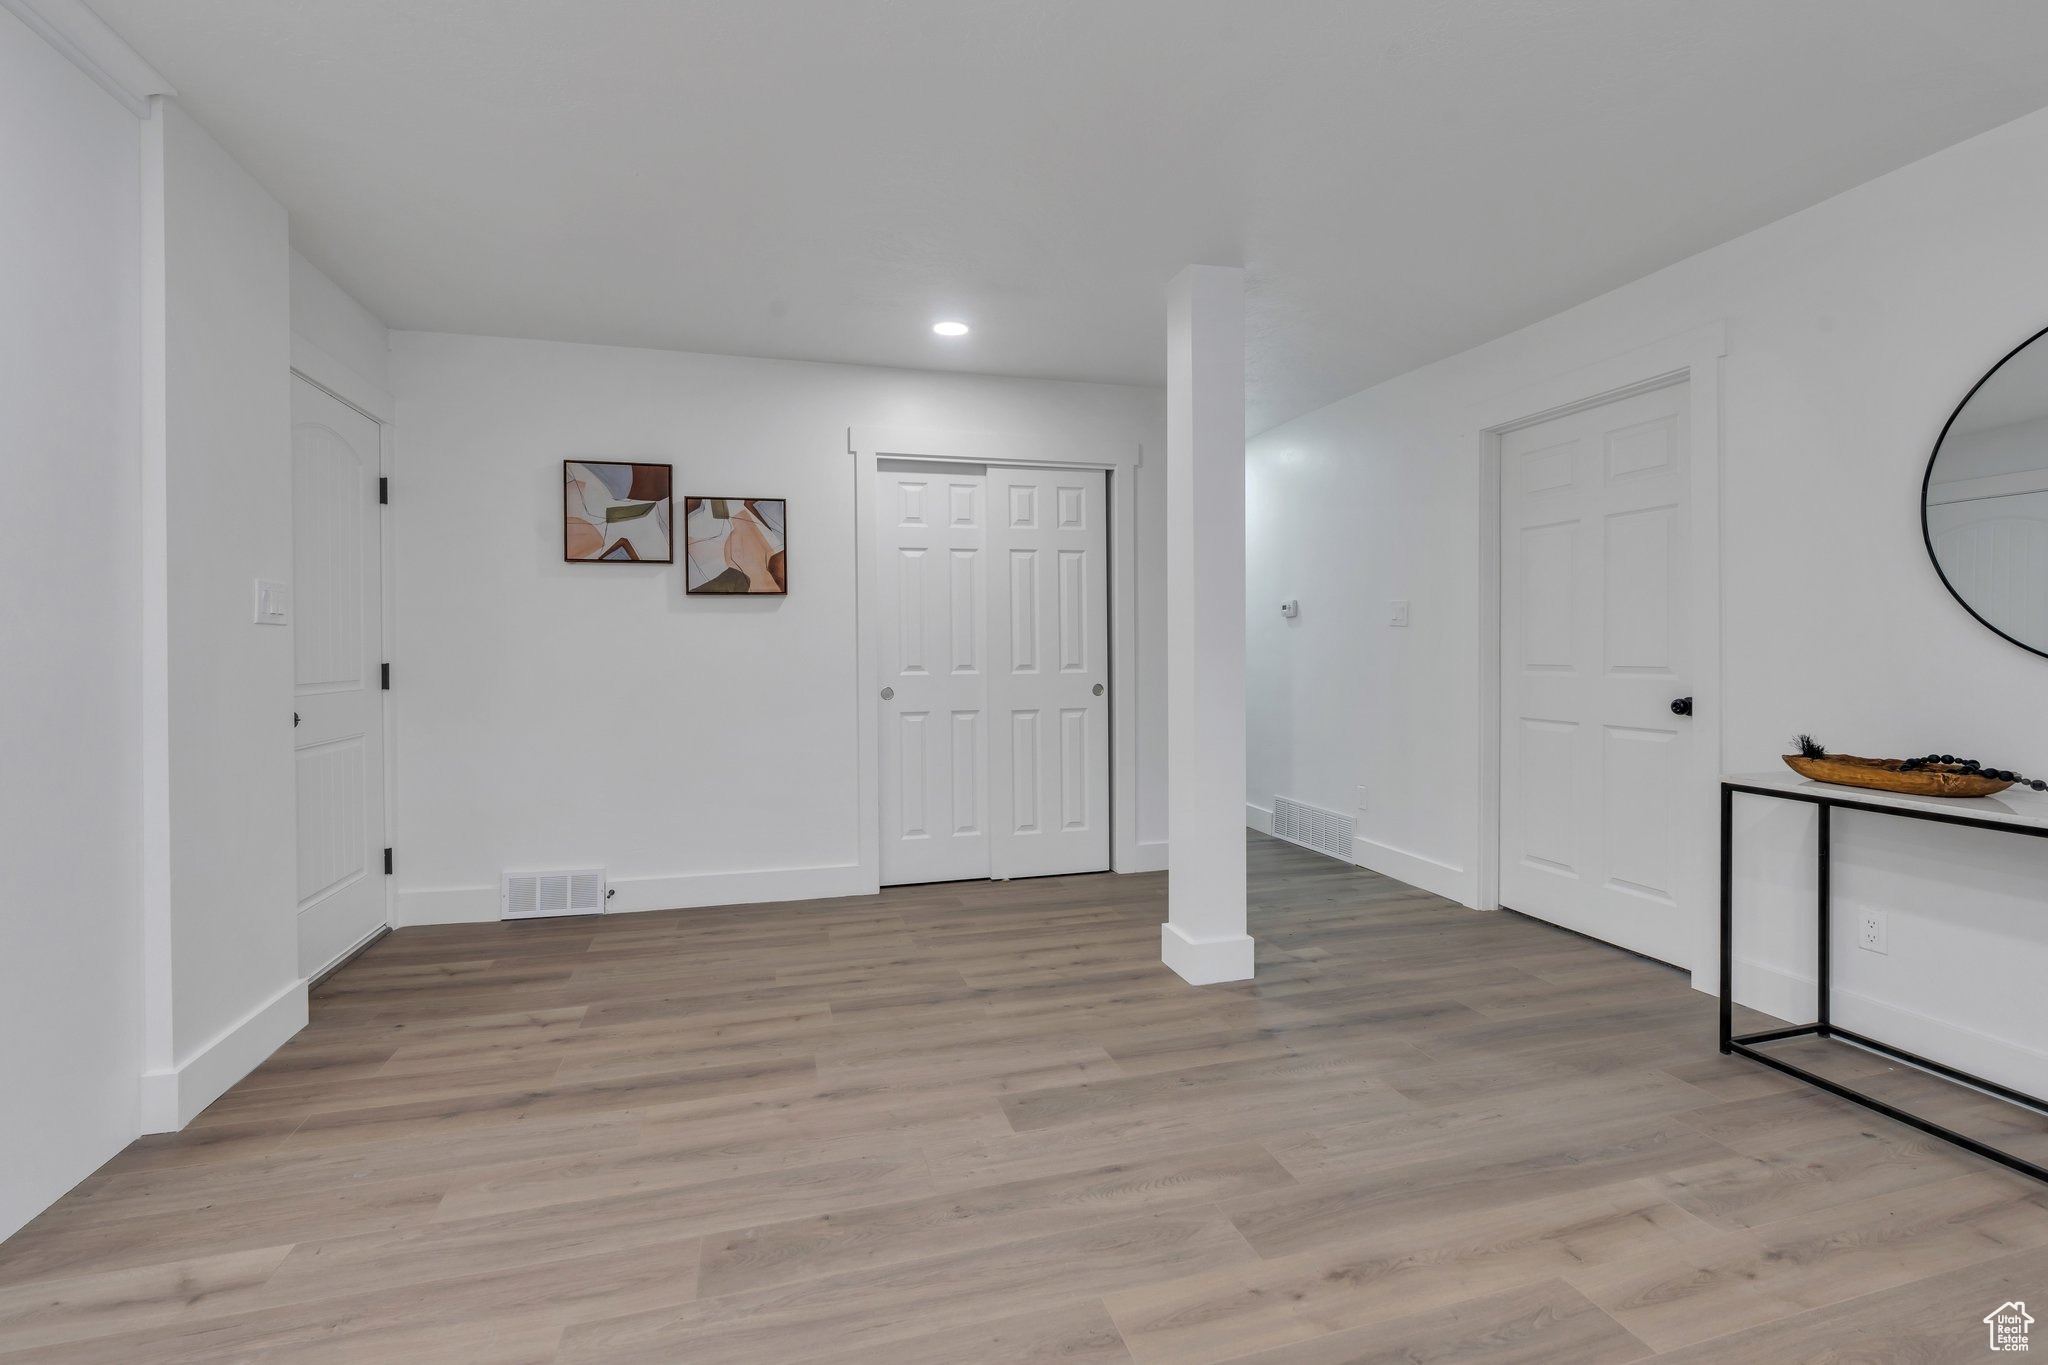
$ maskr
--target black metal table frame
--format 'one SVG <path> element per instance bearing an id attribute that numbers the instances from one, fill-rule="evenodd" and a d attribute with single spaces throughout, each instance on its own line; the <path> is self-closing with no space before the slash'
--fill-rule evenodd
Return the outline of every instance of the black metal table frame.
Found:
<path id="1" fill-rule="evenodd" d="M 1978 817 L 1879 804 L 1817 791 L 1808 792 L 1722 781 L 1720 801 L 1719 1045 L 1721 1053 L 1740 1055 L 2035 1178 L 2048 1182 L 2048 1169 L 1854 1089 L 1757 1048 L 1761 1044 L 1804 1036 L 1844 1040 L 1873 1052 L 2037 1111 L 2048 1111 L 2046 1101 L 1831 1023 L 1830 871 L 1832 811 L 1841 809 L 2047 838 L 2048 827 L 2017 825 Z M 1816 1023 L 1739 1035 L 1733 1035 L 1733 952 L 1732 811 L 1737 793 L 1797 802 L 1818 806 L 1817 911 L 1818 958 Z"/>

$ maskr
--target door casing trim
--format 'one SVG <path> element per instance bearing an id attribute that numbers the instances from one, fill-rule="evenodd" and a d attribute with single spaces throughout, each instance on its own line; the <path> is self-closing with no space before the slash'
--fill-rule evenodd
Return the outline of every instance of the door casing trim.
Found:
<path id="1" fill-rule="evenodd" d="M 293 333 L 289 374 L 376 422 L 379 434 L 379 476 L 389 482 L 394 474 L 395 437 L 394 426 L 395 402 L 389 393 L 309 341 Z M 380 626 L 380 659 L 392 660 L 396 601 L 395 542 L 390 504 L 379 504 L 375 510 L 379 520 Z M 382 710 L 383 820 L 381 847 L 395 847 L 396 773 L 397 763 L 395 693 L 387 687 L 378 694 Z M 396 877 L 383 876 L 384 933 L 398 925 Z M 336 970 L 361 947 L 352 949 L 319 975 L 321 979 Z"/>
<path id="2" fill-rule="evenodd" d="M 1082 442 L 1026 433 L 960 432 L 849 428 L 847 445 L 855 479 L 856 615 L 855 705 L 857 728 L 858 868 L 868 892 L 880 891 L 879 717 L 874 698 L 882 684 L 879 649 L 873 630 L 878 608 L 875 556 L 876 477 L 883 459 L 1101 470 L 1108 474 L 1111 746 L 1110 750 L 1111 870 L 1118 872 L 1157 870 L 1156 861 L 1141 853 L 1137 835 L 1137 754 L 1136 507 L 1142 446 L 1119 441 Z"/>
<path id="3" fill-rule="evenodd" d="M 1502 564 L 1501 436 L 1513 430 L 1668 385 L 1688 382 L 1689 467 L 1687 484 L 1691 692 L 1695 699 L 1692 749 L 1677 813 L 1680 867 L 1678 904 L 1692 958 L 1677 966 L 1690 971 L 1696 990 L 1719 991 L 1718 968 L 1714 947 L 1719 779 L 1723 768 L 1720 546 L 1720 364 L 1727 351 L 1725 322 L 1716 322 L 1504 394 L 1479 406 L 1471 447 L 1478 475 L 1478 780 L 1475 905 L 1482 910 L 1500 909 L 1501 694 Z"/>

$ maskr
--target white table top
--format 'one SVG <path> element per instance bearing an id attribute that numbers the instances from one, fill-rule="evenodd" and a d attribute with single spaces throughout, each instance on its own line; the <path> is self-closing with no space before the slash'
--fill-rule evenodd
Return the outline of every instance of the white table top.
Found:
<path id="1" fill-rule="evenodd" d="M 1877 806 L 1965 817 L 2026 828 L 2048 828 L 2048 793 L 2039 793 L 2016 785 L 1992 797 L 1933 797 L 1903 794 L 1815 781 L 1786 768 L 1774 772 L 1725 774 L 1724 782 L 1802 795 L 1820 795 Z"/>

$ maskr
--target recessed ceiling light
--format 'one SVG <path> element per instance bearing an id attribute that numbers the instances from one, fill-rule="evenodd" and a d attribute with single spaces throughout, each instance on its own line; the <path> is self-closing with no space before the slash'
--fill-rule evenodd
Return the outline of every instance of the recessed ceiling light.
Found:
<path id="1" fill-rule="evenodd" d="M 967 324 L 957 321 L 942 321 L 934 324 L 932 330 L 938 335 L 946 337 L 957 337 L 967 335 L 971 329 Z"/>

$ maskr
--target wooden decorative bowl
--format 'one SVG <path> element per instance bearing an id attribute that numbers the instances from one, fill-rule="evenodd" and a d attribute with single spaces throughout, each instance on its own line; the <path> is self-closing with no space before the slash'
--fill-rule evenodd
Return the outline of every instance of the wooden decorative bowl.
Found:
<path id="1" fill-rule="evenodd" d="M 1983 797 L 1999 792 L 2013 785 L 2010 781 L 1964 774 L 1957 766 L 1942 765 L 1909 772 L 1899 771 L 1902 760 L 1865 758 L 1838 753 L 1815 759 L 1797 755 L 1784 755 L 1785 764 L 1809 779 L 1835 784 L 1915 795 L 1947 797 Z"/>

